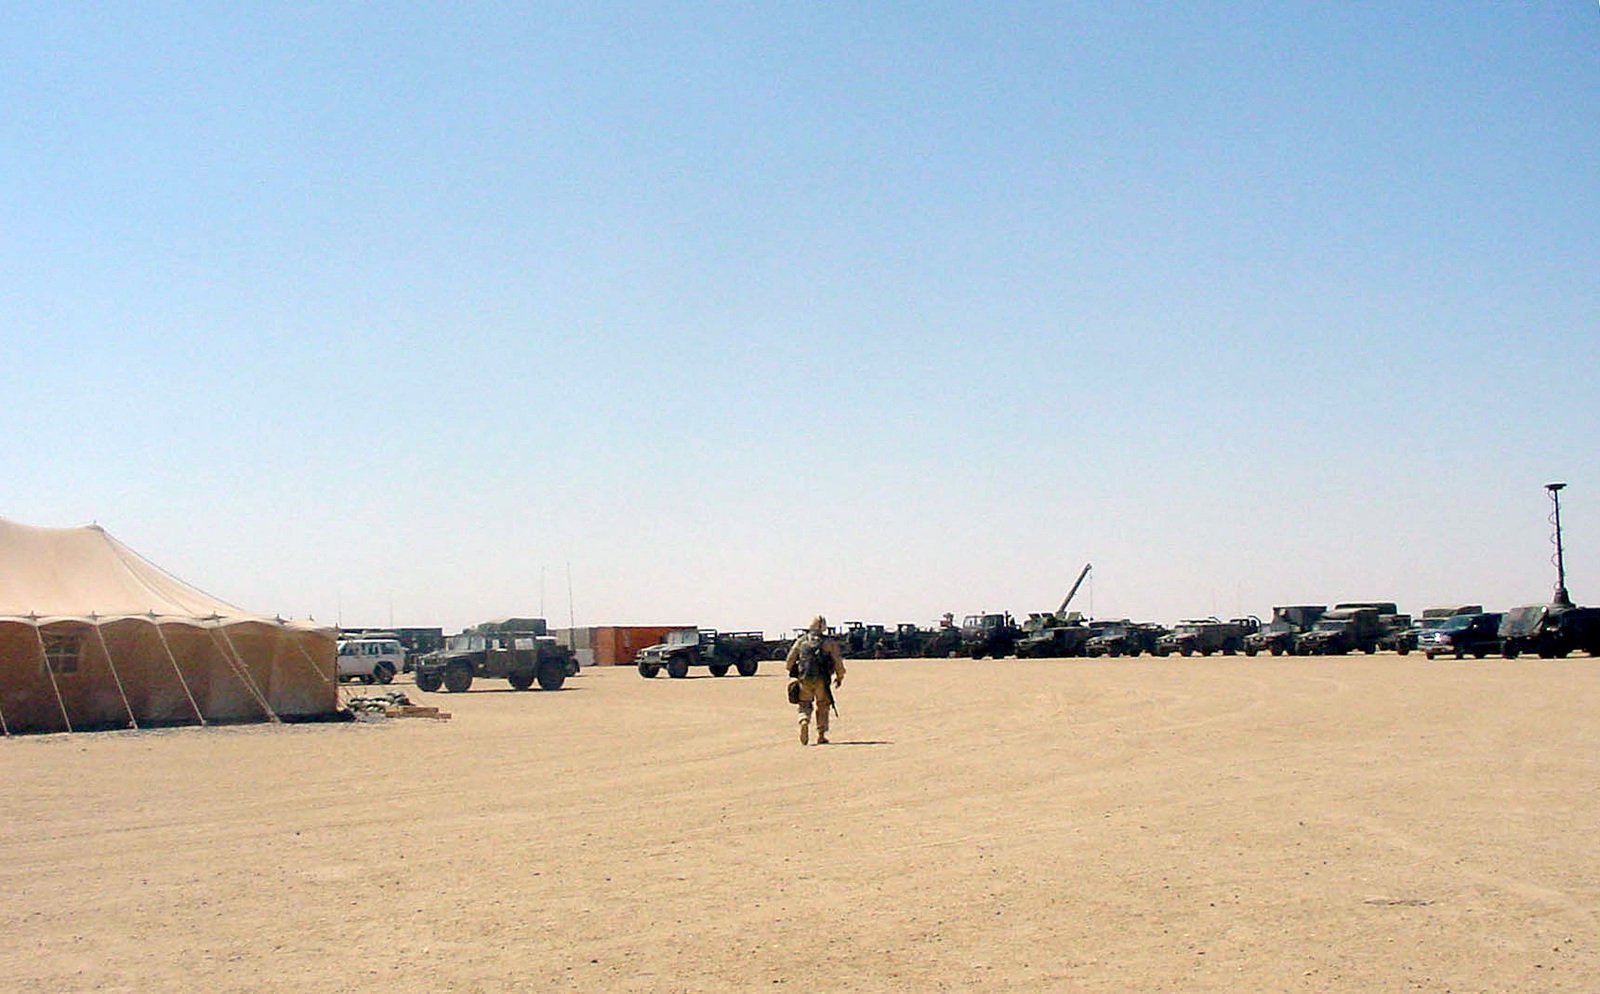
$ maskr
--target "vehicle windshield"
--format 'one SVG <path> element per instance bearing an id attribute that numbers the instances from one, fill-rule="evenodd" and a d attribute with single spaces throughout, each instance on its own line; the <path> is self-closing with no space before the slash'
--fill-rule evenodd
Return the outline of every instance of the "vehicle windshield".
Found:
<path id="1" fill-rule="evenodd" d="M 1098 637 L 1104 639 L 1122 638 L 1128 635 L 1127 629 L 1121 625 L 1108 625 L 1100 631 Z"/>
<path id="2" fill-rule="evenodd" d="M 1458 615 L 1445 619 L 1444 623 L 1438 627 L 1440 631 L 1451 632 L 1466 630 L 1471 627 L 1476 616 L 1470 615 Z"/>
<path id="3" fill-rule="evenodd" d="M 462 634 L 448 637 L 446 641 L 446 650 L 455 652 L 480 651 L 486 648 L 486 640 L 483 635 L 475 634 Z"/>
<path id="4" fill-rule="evenodd" d="M 1341 631 L 1348 627 L 1351 623 L 1346 619 L 1331 619 L 1317 622 L 1313 630 L 1318 631 Z"/>
<path id="5" fill-rule="evenodd" d="M 1502 631 L 1509 634 L 1522 635 L 1531 633 L 1536 630 L 1546 610 L 1546 605 L 1534 605 L 1516 608 L 1505 614 L 1500 627 Z"/>
<path id="6" fill-rule="evenodd" d="M 675 646 L 694 645 L 699 642 L 699 632 L 695 629 L 682 629 L 667 633 L 665 640 L 666 644 Z"/>

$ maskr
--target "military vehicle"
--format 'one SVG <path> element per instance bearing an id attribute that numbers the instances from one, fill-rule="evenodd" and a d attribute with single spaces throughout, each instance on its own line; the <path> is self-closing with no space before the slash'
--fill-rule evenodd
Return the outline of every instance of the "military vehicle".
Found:
<path id="1" fill-rule="evenodd" d="M 1315 623 L 1311 630 L 1300 636 L 1296 644 L 1300 655 L 1343 655 L 1359 651 L 1369 654 L 1377 653 L 1380 642 L 1388 633 L 1381 621 L 1377 608 L 1373 606 L 1346 607 L 1336 606 Z"/>
<path id="2" fill-rule="evenodd" d="M 475 678 L 505 679 L 517 690 L 528 690 L 536 680 L 542 690 L 558 690 L 577 666 L 575 654 L 550 635 L 544 618 L 529 618 L 487 622 L 445 639 L 445 647 L 420 657 L 414 666 L 416 685 L 420 691 L 433 692 L 442 688 L 453 693 L 467 692 Z"/>
<path id="3" fill-rule="evenodd" d="M 961 654 L 964 648 L 961 630 L 954 623 L 952 615 L 947 613 L 936 627 L 923 633 L 920 649 L 920 655 L 926 658 L 947 658 Z"/>
<path id="4" fill-rule="evenodd" d="M 1027 620 L 1023 622 L 1013 650 L 1019 658 L 1068 658 L 1082 655 L 1085 642 L 1095 633 L 1088 629 L 1080 612 L 1068 612 L 1068 608 L 1092 569 L 1092 563 L 1086 563 L 1056 610 L 1052 612 L 1031 612 Z"/>
<path id="5" fill-rule="evenodd" d="M 1600 608 L 1585 608 L 1574 605 L 1566 586 L 1559 495 L 1566 483 L 1552 482 L 1544 486 L 1554 504 L 1551 520 L 1555 550 L 1556 581 L 1552 603 L 1514 608 L 1505 614 L 1498 630 L 1504 658 L 1512 659 L 1525 652 L 1537 653 L 1541 658 L 1561 658 L 1573 651 L 1585 651 L 1591 656 L 1600 655 Z"/>
<path id="6" fill-rule="evenodd" d="M 892 638 L 883 625 L 867 624 L 857 621 L 846 622 L 845 632 L 838 636 L 841 646 L 841 652 L 847 659 L 874 658 L 883 658 L 892 654 Z"/>
<path id="7" fill-rule="evenodd" d="M 1497 653 L 1502 649 L 1498 631 L 1503 615 L 1499 613 L 1478 613 L 1450 616 L 1442 619 L 1443 624 L 1419 635 L 1419 648 L 1430 661 L 1440 655 L 1453 654 L 1456 659 L 1463 659 L 1468 653 L 1481 660 L 1491 653 Z"/>
<path id="8" fill-rule="evenodd" d="M 1600 608 L 1587 608 L 1559 602 L 1513 608 L 1504 614 L 1497 632 L 1501 642 L 1501 656 L 1512 660 L 1524 653 L 1533 653 L 1542 658 L 1562 658 L 1573 651 L 1584 651 L 1593 656 L 1600 655 Z"/>
<path id="9" fill-rule="evenodd" d="M 962 654 L 977 660 L 986 656 L 997 658 L 1013 655 L 1016 650 L 1016 644 L 1023 634 L 1009 613 L 989 613 L 967 616 L 961 625 Z"/>
<path id="10" fill-rule="evenodd" d="M 1189 656 L 1195 653 L 1207 656 L 1219 651 L 1226 656 L 1242 651 L 1246 637 L 1260 628 L 1260 620 L 1252 615 L 1223 622 L 1214 616 L 1207 618 L 1182 620 L 1171 632 L 1158 639 L 1154 652 L 1157 656 L 1165 656 L 1175 652 L 1183 656 Z"/>
<path id="11" fill-rule="evenodd" d="M 1019 658 L 1070 658 L 1084 655 L 1084 645 L 1100 631 L 1084 623 L 1080 612 L 1071 612 L 1063 616 L 1047 612 L 1031 614 L 1023 626 L 1023 633 L 1016 643 L 1014 651 Z"/>
<path id="12" fill-rule="evenodd" d="M 923 648 L 932 633 L 912 623 L 899 623 L 893 632 L 886 633 L 886 643 L 889 656 L 895 658 L 913 658 L 923 655 Z"/>
<path id="13" fill-rule="evenodd" d="M 1287 605 L 1274 607 L 1271 620 L 1245 638 L 1243 650 L 1250 657 L 1264 651 L 1274 656 L 1295 655 L 1298 651 L 1299 636 L 1310 630 L 1327 609 L 1325 605 Z"/>
<path id="14" fill-rule="evenodd" d="M 1377 649 L 1394 651 L 1403 656 L 1416 647 L 1415 639 L 1411 637 L 1412 620 L 1409 615 L 1399 613 L 1395 602 L 1345 602 L 1334 605 L 1335 611 L 1369 608 L 1377 612 L 1379 625 L 1382 630 L 1377 641 Z"/>
<path id="15" fill-rule="evenodd" d="M 641 650 L 636 658 L 638 672 L 644 678 L 654 678 L 664 667 L 671 678 L 686 678 L 691 666 L 706 666 L 713 676 L 720 677 L 735 669 L 740 676 L 751 676 L 756 673 L 764 647 L 764 638 L 761 632 L 719 632 L 715 630 L 689 628 L 668 632 L 664 641 Z"/>
<path id="16" fill-rule="evenodd" d="M 1102 623 L 1093 623 L 1091 627 L 1092 635 L 1082 644 L 1082 654 L 1091 657 L 1136 657 L 1145 652 L 1154 654 L 1156 643 L 1169 632 L 1163 626 L 1147 623 L 1136 623 L 1123 619 Z"/>

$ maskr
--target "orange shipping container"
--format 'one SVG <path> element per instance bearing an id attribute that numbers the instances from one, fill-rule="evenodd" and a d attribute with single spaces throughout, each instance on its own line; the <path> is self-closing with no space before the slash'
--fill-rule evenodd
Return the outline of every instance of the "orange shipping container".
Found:
<path id="1" fill-rule="evenodd" d="M 594 665 L 632 665 L 639 651 L 648 646 L 660 643 L 669 632 L 695 626 L 685 625 L 666 626 L 606 626 L 590 629 L 591 637 L 590 641 L 594 654 Z"/>

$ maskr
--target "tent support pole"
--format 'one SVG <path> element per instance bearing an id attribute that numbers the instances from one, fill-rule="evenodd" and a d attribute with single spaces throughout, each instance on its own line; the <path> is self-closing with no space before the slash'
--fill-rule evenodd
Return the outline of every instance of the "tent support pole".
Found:
<path id="1" fill-rule="evenodd" d="M 50 662 L 39 625 L 35 620 L 33 625 L 40 654 L 40 660 L 50 680 L 67 732 L 73 731 L 67 711 L 59 687 L 54 670 Z"/>
<path id="2" fill-rule="evenodd" d="M 337 680 L 322 672 L 316 662 L 297 640 L 290 640 L 293 646 L 306 661 L 316 675 L 326 683 L 338 687 Z M 288 629 L 281 629 L 282 637 L 288 638 Z"/>
<path id="3" fill-rule="evenodd" d="M 181 672 L 180 668 L 161 627 L 160 623 L 152 616 L 151 623 L 156 632 L 166 654 L 173 667 L 175 673 L 182 688 L 194 711 L 199 724 L 203 727 L 207 724 L 206 720 Z"/>
<path id="4" fill-rule="evenodd" d="M 3 708 L 0 708 L 0 732 L 6 737 L 10 737 L 9 728 L 4 716 Z"/>
<path id="5" fill-rule="evenodd" d="M 224 627 L 219 623 L 212 629 L 214 645 L 216 643 L 216 637 L 219 633 L 226 648 L 223 652 L 224 658 L 233 669 L 262 708 L 271 723 L 278 724 L 282 722 L 274 711 L 255 682 L 250 676 L 241 657 L 238 653 Z"/>
<path id="6" fill-rule="evenodd" d="M 132 708 L 125 692 L 124 686 L 117 671 L 108 645 L 104 637 L 102 627 L 98 623 L 93 627 L 98 640 L 106 657 L 108 667 L 111 671 L 122 701 L 127 710 L 130 726 L 137 731 L 139 727 Z"/>

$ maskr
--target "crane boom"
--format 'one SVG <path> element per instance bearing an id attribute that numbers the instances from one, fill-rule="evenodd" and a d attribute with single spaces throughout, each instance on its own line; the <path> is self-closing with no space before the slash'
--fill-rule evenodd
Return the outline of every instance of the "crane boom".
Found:
<path id="1" fill-rule="evenodd" d="M 1092 564 L 1086 563 L 1079 575 L 1055 614 L 1059 615 L 1064 615 L 1068 606 L 1075 596 L 1082 584 L 1084 580 L 1091 571 Z"/>

